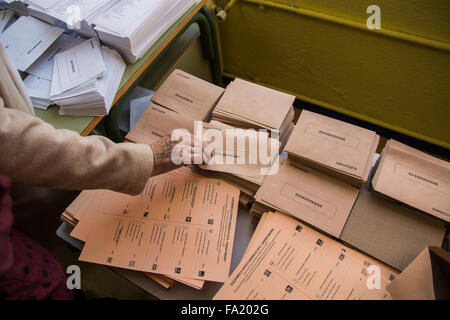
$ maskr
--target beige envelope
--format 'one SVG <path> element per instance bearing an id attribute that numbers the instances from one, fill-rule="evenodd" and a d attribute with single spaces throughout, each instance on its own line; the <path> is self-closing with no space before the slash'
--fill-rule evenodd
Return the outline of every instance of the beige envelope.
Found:
<path id="1" fill-rule="evenodd" d="M 194 120 L 186 116 L 177 113 L 173 111 L 155 104 L 151 103 L 142 116 L 126 137 L 129 141 L 140 143 L 145 143 L 150 144 L 156 142 L 162 137 L 170 133 L 176 129 L 186 129 L 191 132 L 193 132 L 194 124 Z"/>
<path id="2" fill-rule="evenodd" d="M 403 300 L 450 300 L 450 253 L 439 247 L 427 247 L 422 252 L 387 288 L 394 299 Z"/>
<path id="3" fill-rule="evenodd" d="M 375 132 L 349 124 L 345 122 L 334 119 L 304 110 L 285 148 L 291 159 L 309 164 L 317 169 L 339 177 L 346 176 L 350 177 L 356 181 L 364 182 L 367 181 L 374 154 L 378 145 L 379 137 Z"/>
<path id="4" fill-rule="evenodd" d="M 372 183 L 373 189 L 378 192 L 391 198 L 428 213 L 448 222 L 450 222 L 450 163 L 433 157 L 417 150 L 413 150 L 409 147 L 402 145 L 398 142 L 391 140 L 386 146 L 378 165 Z"/>
<path id="5" fill-rule="evenodd" d="M 152 101 L 185 116 L 198 120 L 203 120 L 207 119 L 211 111 L 224 91 L 224 89 L 187 73 L 179 69 L 175 69 L 158 89 L 152 98 Z"/>
<path id="6" fill-rule="evenodd" d="M 404 270 L 428 245 L 441 246 L 446 233 L 444 222 L 429 215 L 404 206 L 397 202 L 387 201 L 370 192 L 366 188 L 362 188 L 340 237 L 345 242 L 399 270 Z"/>
<path id="7" fill-rule="evenodd" d="M 305 166 L 302 169 L 292 166 L 289 160 L 280 167 L 278 174 L 266 177 L 261 187 L 255 196 L 255 200 L 276 209 L 294 216 L 335 237 L 339 238 L 358 194 L 359 190 L 346 183 Z"/>
<path id="8" fill-rule="evenodd" d="M 286 300 L 309 300 L 314 299 L 327 300 L 372 299 L 391 299 L 390 295 L 385 288 L 398 273 L 384 265 L 351 249 L 346 247 L 290 217 L 277 212 L 270 212 L 263 215 L 246 250 L 240 263 L 230 277 L 215 296 L 214 300 L 260 300 L 264 299 L 269 300 L 275 299 Z M 380 273 L 380 289 L 370 289 L 367 284 L 371 281 L 371 266 L 378 266 Z"/>
<path id="9" fill-rule="evenodd" d="M 238 78 L 236 78 L 227 88 L 224 94 L 215 108 L 214 113 L 221 115 L 225 114 L 228 118 L 233 117 L 244 120 L 257 126 L 270 128 L 279 130 L 292 108 L 295 96 L 252 83 Z"/>

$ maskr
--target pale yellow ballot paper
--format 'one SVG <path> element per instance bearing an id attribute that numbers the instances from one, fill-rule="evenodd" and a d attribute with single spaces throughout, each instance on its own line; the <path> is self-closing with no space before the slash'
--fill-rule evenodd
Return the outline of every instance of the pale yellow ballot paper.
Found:
<path id="1" fill-rule="evenodd" d="M 291 158 L 315 167 L 317 169 L 341 178 L 346 176 L 350 179 L 360 183 L 367 181 L 374 154 L 378 145 L 379 137 L 375 132 L 349 124 L 345 122 L 334 119 L 304 110 L 286 146 L 285 150 Z"/>
<path id="2" fill-rule="evenodd" d="M 450 163 L 436 158 L 391 139 L 387 144 L 384 150 L 373 179 L 372 184 L 374 190 L 391 198 L 423 211 L 445 221 L 450 222 Z"/>
<path id="3" fill-rule="evenodd" d="M 152 98 L 153 102 L 170 109 L 182 115 L 187 116 L 196 120 L 204 120 L 208 118 L 210 113 L 223 93 L 224 89 L 176 68 L 160 87 Z"/>
<path id="4" fill-rule="evenodd" d="M 280 213 L 271 212 L 264 214 L 247 249 L 241 262 L 213 299 L 220 300 L 309 300 L 314 299 L 327 300 L 392 299 L 386 287 L 395 277 L 397 273 L 384 265 L 353 250 L 344 246 L 320 233 L 313 230 L 292 218 Z"/>
<path id="5" fill-rule="evenodd" d="M 239 197 L 239 190 L 218 179 L 206 179 L 191 174 L 188 169 L 184 168 L 150 179 L 145 189 L 139 196 L 133 197 L 117 193 L 103 193 L 103 199 L 98 199 L 95 209 L 98 213 L 90 219 L 89 224 L 81 222 L 72 235 L 82 234 L 87 240 L 79 260 L 134 270 L 159 273 L 169 276 L 178 276 L 201 280 L 223 282 L 229 275 Z"/>
<path id="6" fill-rule="evenodd" d="M 275 175 L 266 177 L 261 187 L 256 194 L 255 200 L 267 206 L 278 210 L 293 216 L 320 229 L 334 237 L 339 238 L 358 195 L 359 190 L 349 184 L 305 166 L 297 167 L 292 166 L 289 160 L 280 166 L 279 172 Z"/>

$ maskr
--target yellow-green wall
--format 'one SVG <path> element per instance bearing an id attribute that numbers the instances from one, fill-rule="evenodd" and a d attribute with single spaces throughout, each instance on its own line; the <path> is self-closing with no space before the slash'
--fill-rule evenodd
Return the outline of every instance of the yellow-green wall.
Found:
<path id="1" fill-rule="evenodd" d="M 450 149 L 450 0 L 444 0 L 284 0 L 238 0 L 229 13 L 226 21 L 220 24 L 220 35 L 225 75 L 242 77 L 272 87 L 293 93 L 301 99 L 377 124 Z M 366 8 L 374 3 L 381 8 L 381 31 L 371 31 L 366 28 Z M 217 0 L 219 6 L 229 2 Z"/>

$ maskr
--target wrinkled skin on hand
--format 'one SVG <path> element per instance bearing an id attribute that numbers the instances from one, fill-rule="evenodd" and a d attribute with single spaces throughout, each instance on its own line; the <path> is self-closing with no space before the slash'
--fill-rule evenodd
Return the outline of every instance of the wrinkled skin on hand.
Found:
<path id="1" fill-rule="evenodd" d="M 176 169 L 184 165 L 191 164 L 200 164 L 207 163 L 212 159 L 214 152 L 208 149 L 208 147 L 200 142 L 196 142 L 194 136 L 187 140 L 189 141 L 184 141 L 182 136 L 179 141 L 171 141 L 171 134 L 168 134 L 156 142 L 150 145 L 153 151 L 154 160 L 154 164 L 152 176 L 156 176 Z M 173 153 L 178 154 L 179 158 L 184 160 L 182 163 L 177 164 L 172 161 L 172 157 Z"/>

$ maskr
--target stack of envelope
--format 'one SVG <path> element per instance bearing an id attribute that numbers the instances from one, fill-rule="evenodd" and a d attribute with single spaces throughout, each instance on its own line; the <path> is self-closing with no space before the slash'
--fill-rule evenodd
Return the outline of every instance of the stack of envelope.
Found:
<path id="1" fill-rule="evenodd" d="M 171 26 L 197 2 L 196 0 L 176 0 L 168 1 L 164 0 L 146 1 L 138 1 L 120 0 L 107 10 L 91 18 L 87 19 L 89 25 L 93 25 L 95 30 L 102 42 L 118 50 L 127 62 L 133 63 L 144 55 L 167 30 Z"/>
<path id="2" fill-rule="evenodd" d="M 287 144 L 285 149 L 293 165 L 304 164 L 359 187 L 361 187 L 368 179 L 374 155 L 378 146 L 379 141 L 379 137 L 375 132 L 341 121 L 304 110 Z"/>
<path id="3" fill-rule="evenodd" d="M 125 70 L 126 64 L 117 52 L 106 47 L 101 47 L 96 38 L 91 38 L 72 48 L 54 56 L 53 76 L 51 90 L 51 100 L 61 107 L 59 112 L 61 115 L 84 116 L 100 116 L 108 114 L 119 86 L 122 77 Z"/>
<path id="4" fill-rule="evenodd" d="M 270 132 L 276 130 L 279 134 L 280 146 L 283 147 L 286 143 L 293 129 L 294 110 L 293 107 L 295 96 L 271 89 L 237 78 L 228 85 L 223 96 L 217 105 L 213 112 L 213 119 L 230 125 L 238 128 L 253 129 L 257 130 L 264 129 Z"/>
<path id="5" fill-rule="evenodd" d="M 178 69 L 175 69 L 161 85 L 152 98 L 153 102 L 182 115 L 196 120 L 209 121 L 211 117 L 211 113 L 224 91 L 224 89 Z"/>
<path id="6" fill-rule="evenodd" d="M 394 140 L 389 140 L 385 147 L 379 160 L 375 174 L 372 181 L 372 187 L 378 193 L 399 201 L 407 205 L 423 211 L 447 222 L 450 222 L 450 163 L 410 147 Z"/>
<path id="7" fill-rule="evenodd" d="M 64 33 L 32 64 L 32 65 L 25 70 L 28 75 L 24 80 L 24 83 L 28 93 L 35 108 L 46 109 L 54 102 L 51 99 L 51 83 L 53 78 L 54 56 L 84 42 L 86 40 Z"/>
<path id="8" fill-rule="evenodd" d="M 280 167 L 277 174 L 266 177 L 261 187 L 256 194 L 254 203 L 251 210 L 252 214 L 259 216 L 268 211 L 279 211 L 297 218 L 337 238 L 339 238 L 360 190 L 347 183 L 303 165 L 293 166 L 290 160 L 286 160 Z"/>

